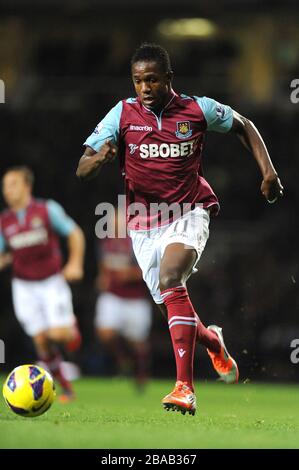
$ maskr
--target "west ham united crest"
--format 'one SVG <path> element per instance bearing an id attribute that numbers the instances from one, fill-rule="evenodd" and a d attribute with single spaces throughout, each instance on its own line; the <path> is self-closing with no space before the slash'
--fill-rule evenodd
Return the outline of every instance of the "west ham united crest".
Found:
<path id="1" fill-rule="evenodd" d="M 35 216 L 31 219 L 30 224 L 32 228 L 37 228 L 43 226 L 43 221 L 40 217 L 36 216 Z"/>
<path id="2" fill-rule="evenodd" d="M 179 121 L 181 122 L 177 122 L 176 138 L 185 139 L 191 136 L 192 134 L 191 126 L 189 121 Z"/>

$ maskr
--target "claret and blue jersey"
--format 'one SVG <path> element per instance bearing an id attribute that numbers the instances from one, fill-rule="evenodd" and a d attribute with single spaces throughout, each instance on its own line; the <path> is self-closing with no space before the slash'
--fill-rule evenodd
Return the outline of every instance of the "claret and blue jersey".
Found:
<path id="1" fill-rule="evenodd" d="M 203 176 L 201 162 L 205 131 L 227 132 L 231 129 L 233 120 L 233 112 L 231 108 L 207 97 L 188 96 L 183 94 L 179 95 L 173 92 L 171 99 L 158 115 L 144 106 L 138 98 L 130 98 L 119 102 L 100 122 L 84 144 L 98 151 L 107 139 L 113 141 L 118 147 L 118 155 L 126 186 L 127 203 L 142 203 L 149 209 L 150 203 L 202 203 L 204 208 L 209 208 L 211 212 L 217 213 L 219 206 L 217 198 L 210 186 Z M 140 220 L 137 228 L 141 228 L 145 221 Z M 147 217 L 150 218 L 150 210 Z"/>
<path id="2" fill-rule="evenodd" d="M 0 254 L 7 249 L 11 251 L 13 258 L 13 276 L 20 279 L 29 280 L 41 280 L 59 272 L 61 269 L 62 260 L 60 251 L 58 235 L 66 237 L 73 231 L 76 225 L 74 221 L 67 215 L 62 207 L 56 201 L 50 200 L 45 200 L 32 198 L 29 205 L 23 210 L 17 212 L 7 209 L 0 214 Z"/>

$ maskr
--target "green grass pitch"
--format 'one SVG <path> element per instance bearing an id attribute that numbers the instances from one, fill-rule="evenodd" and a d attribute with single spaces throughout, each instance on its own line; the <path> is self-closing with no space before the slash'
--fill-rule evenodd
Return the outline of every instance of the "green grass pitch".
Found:
<path id="1" fill-rule="evenodd" d="M 229 386 L 219 383 L 200 382 L 196 384 L 198 407 L 195 417 L 174 412 L 165 412 L 160 403 L 161 398 L 173 388 L 173 382 L 153 380 L 144 394 L 138 394 L 130 381 L 115 379 L 92 379 L 84 378 L 75 383 L 78 399 L 72 403 L 65 405 L 55 402 L 52 407 L 45 415 L 33 419 L 16 416 L 6 406 L 3 399 L 0 400 L 0 448 L 90 448 L 105 449 L 122 448 L 127 449 L 142 448 L 146 449 L 155 448 L 179 449 L 186 448 L 299 448 L 299 388 L 294 385 L 267 385 L 247 383 Z M 0 381 L 2 390 L 3 377 Z"/>

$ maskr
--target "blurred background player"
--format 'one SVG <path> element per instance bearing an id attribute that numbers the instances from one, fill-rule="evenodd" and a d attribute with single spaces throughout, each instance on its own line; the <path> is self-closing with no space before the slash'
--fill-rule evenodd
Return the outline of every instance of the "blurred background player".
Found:
<path id="1" fill-rule="evenodd" d="M 108 353 L 112 356 L 118 373 L 122 375 L 128 375 L 132 369 L 137 387 L 142 390 L 148 378 L 149 358 L 149 348 L 148 341 L 152 320 L 151 304 L 148 298 L 147 289 L 142 277 L 142 273 L 138 265 L 133 252 L 131 239 L 127 237 L 118 237 L 121 233 L 126 234 L 126 224 L 125 215 L 121 216 L 121 212 L 116 211 L 114 220 L 115 228 L 115 237 L 106 238 L 98 241 L 98 268 L 97 287 L 100 292 L 96 305 L 96 313 L 95 324 L 98 337 Z M 124 230 L 120 231 L 123 224 Z"/>
<path id="2" fill-rule="evenodd" d="M 70 383 L 64 375 L 61 364 L 62 358 L 59 352 L 58 345 L 64 345 L 69 350 L 74 350 L 80 346 L 80 336 L 73 310 L 71 290 L 66 281 L 72 282 L 81 280 L 83 276 L 84 243 L 84 236 L 82 231 L 57 202 L 50 200 L 35 199 L 32 195 L 32 190 L 34 179 L 32 171 L 26 167 L 19 166 L 8 169 L 5 173 L 2 180 L 2 188 L 4 199 L 9 208 L 0 214 L 0 269 L 12 263 L 12 291 L 13 303 L 16 316 L 24 330 L 33 340 L 39 360 L 47 367 L 63 390 L 59 401 L 68 401 L 74 398 L 74 392 Z M 66 237 L 68 246 L 68 260 L 63 268 L 58 236 Z"/>

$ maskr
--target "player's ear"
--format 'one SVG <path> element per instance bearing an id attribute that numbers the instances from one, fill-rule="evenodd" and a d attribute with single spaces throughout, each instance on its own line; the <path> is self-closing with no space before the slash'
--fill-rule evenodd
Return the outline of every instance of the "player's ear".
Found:
<path id="1" fill-rule="evenodd" d="M 168 71 L 166 74 L 167 77 L 170 82 L 173 80 L 173 79 L 174 74 L 173 71 Z"/>

